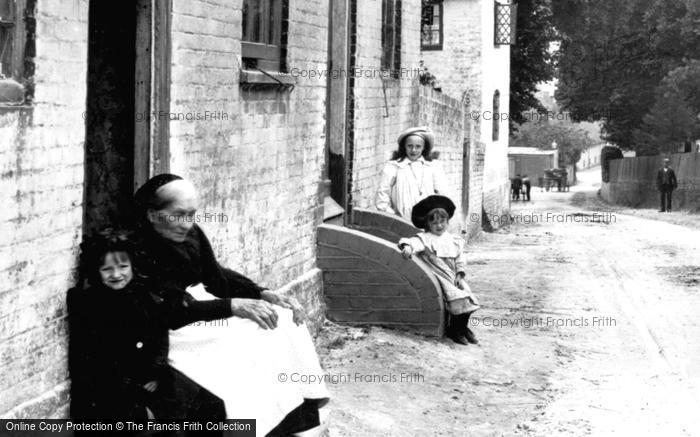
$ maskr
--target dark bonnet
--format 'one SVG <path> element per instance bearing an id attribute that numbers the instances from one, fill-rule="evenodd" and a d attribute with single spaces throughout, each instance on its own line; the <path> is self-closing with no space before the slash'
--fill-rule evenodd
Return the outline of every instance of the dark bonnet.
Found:
<path id="1" fill-rule="evenodd" d="M 140 221 L 145 220 L 145 216 L 148 209 L 159 209 L 163 205 L 158 205 L 157 200 L 156 193 L 159 188 L 175 180 L 182 180 L 182 177 L 172 174 L 165 173 L 154 176 L 150 179 L 136 191 L 134 197 L 137 215 Z"/>

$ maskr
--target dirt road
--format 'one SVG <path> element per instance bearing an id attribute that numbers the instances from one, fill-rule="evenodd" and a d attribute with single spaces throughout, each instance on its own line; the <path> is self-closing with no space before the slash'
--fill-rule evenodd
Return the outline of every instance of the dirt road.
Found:
<path id="1" fill-rule="evenodd" d="M 568 193 L 543 193 L 534 188 L 532 202 L 513 203 L 511 227 L 485 236 L 469 246 L 470 283 L 484 306 L 472 319 L 472 327 L 481 341 L 480 346 L 459 346 L 448 340 L 437 340 L 380 328 L 362 329 L 328 325 L 319 338 L 320 351 L 333 399 L 330 407 L 331 436 L 548 435 L 700 435 L 700 227 L 700 217 L 676 212 L 669 214 L 606 207 L 596 196 L 599 168 L 579 175 L 583 182 Z"/>

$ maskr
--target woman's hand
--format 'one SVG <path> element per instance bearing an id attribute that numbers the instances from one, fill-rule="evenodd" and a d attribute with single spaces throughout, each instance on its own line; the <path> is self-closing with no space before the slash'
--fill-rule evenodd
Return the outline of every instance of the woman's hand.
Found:
<path id="1" fill-rule="evenodd" d="M 243 298 L 233 298 L 231 301 L 231 309 L 234 316 L 250 319 L 258 324 L 262 329 L 274 329 L 277 327 L 278 315 L 271 304 L 263 300 Z"/>
<path id="2" fill-rule="evenodd" d="M 284 308 L 292 310 L 293 314 L 293 320 L 296 325 L 304 323 L 305 313 L 302 307 L 295 298 L 274 293 L 268 290 L 261 291 L 261 299 L 262 299 L 272 304 L 280 306 Z"/>
<path id="3" fill-rule="evenodd" d="M 152 393 L 156 391 L 158 387 L 158 385 L 157 381 L 151 381 L 147 383 L 142 387 L 147 391 Z"/>

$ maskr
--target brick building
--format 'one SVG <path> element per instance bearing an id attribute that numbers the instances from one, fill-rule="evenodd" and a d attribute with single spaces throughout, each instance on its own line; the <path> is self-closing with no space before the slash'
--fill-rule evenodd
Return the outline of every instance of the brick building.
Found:
<path id="1" fill-rule="evenodd" d="M 470 188 L 470 210 L 479 211 L 482 207 L 489 217 L 500 216 L 509 210 L 509 189 L 507 148 L 509 135 L 508 127 L 510 75 L 510 49 L 508 43 L 514 30 L 514 9 L 506 2 L 475 0 L 445 0 L 429 3 L 422 42 L 422 57 L 427 68 L 436 77 L 438 85 L 445 94 L 461 100 L 465 103 L 471 130 L 469 137 L 470 150 L 479 156 L 478 163 L 483 159 L 483 178 L 475 176 Z"/>
<path id="2" fill-rule="evenodd" d="M 323 316 L 321 271 L 316 266 L 316 229 L 325 218 L 346 216 L 353 207 L 371 206 L 383 163 L 388 159 L 400 130 L 419 123 L 429 124 L 437 131 L 438 151 L 461 212 L 455 226 L 475 234 L 481 225 L 466 222 L 467 212 L 481 212 L 481 198 L 488 211 L 500 208 L 501 172 L 507 179 L 507 160 L 500 169 L 498 149 L 508 135 L 504 124 L 497 142 L 470 120 L 461 95 L 420 87 L 417 69 L 421 56 L 421 4 L 420 0 L 191 0 L 127 0 L 114 3 L 96 0 L 0 0 L 0 18 L 13 33 L 9 57 L 3 58 L 0 85 L 0 198 L 2 202 L 0 242 L 0 417 L 66 417 L 68 401 L 65 307 L 66 290 L 75 284 L 78 249 L 82 234 L 121 218 L 129 210 L 131 193 L 151 175 L 169 170 L 192 180 L 200 191 L 201 222 L 222 262 L 267 286 L 296 294 L 318 322 Z M 499 86 L 502 111 L 507 110 L 507 85 L 479 85 L 467 108 L 480 108 L 481 96 Z M 472 40 L 488 38 L 486 30 Z"/>

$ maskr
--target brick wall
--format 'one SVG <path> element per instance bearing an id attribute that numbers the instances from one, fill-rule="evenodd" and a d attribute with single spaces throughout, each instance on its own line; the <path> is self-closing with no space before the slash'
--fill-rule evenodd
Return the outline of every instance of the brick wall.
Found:
<path id="1" fill-rule="evenodd" d="M 391 156 L 392 152 L 397 149 L 396 139 L 401 131 L 418 124 L 418 77 L 415 69 L 419 67 L 419 40 L 420 0 L 402 0 L 401 68 L 406 70 L 397 78 L 388 78 L 382 79 L 379 73 L 381 65 L 381 56 L 382 2 L 378 0 L 357 0 L 356 33 L 356 66 L 362 74 L 355 79 L 354 95 L 355 99 L 354 114 L 354 152 L 352 192 L 353 205 L 364 208 L 373 207 L 382 169 Z"/>
<path id="2" fill-rule="evenodd" d="M 468 107 L 468 117 L 470 125 L 470 149 L 475 159 L 472 164 L 483 170 L 483 174 L 475 174 L 473 183 L 469 187 L 470 211 L 477 211 L 480 215 L 482 207 L 489 215 L 501 215 L 509 210 L 509 191 L 507 150 L 508 140 L 508 123 L 505 116 L 498 120 L 500 135 L 497 141 L 492 140 L 492 132 L 494 115 L 493 96 L 497 89 L 500 94 L 499 114 L 508 114 L 509 92 L 509 46 L 495 47 L 493 43 L 493 2 L 489 0 L 444 0 L 443 5 L 443 50 L 421 52 L 421 56 L 430 72 L 436 76 L 438 84 L 445 93 L 457 99 L 463 99 Z M 473 223 L 480 222 L 480 218 L 474 217 Z M 491 223 L 496 228 L 498 223 Z"/>
<path id="3" fill-rule="evenodd" d="M 171 113 L 185 119 L 170 121 L 171 170 L 192 180 L 201 192 L 201 211 L 219 219 L 201 223 L 223 262 L 264 285 L 297 295 L 319 321 L 322 317 L 320 272 L 316 267 L 315 247 L 316 229 L 322 218 L 319 191 L 324 174 L 326 78 L 297 77 L 294 89 L 247 89 L 240 85 L 242 0 L 173 0 Z M 67 417 L 65 291 L 73 284 L 82 220 L 86 89 L 88 0 L 40 0 L 37 7 L 35 98 L 31 108 L 0 109 L 0 173 L 3 231 L 0 235 L 0 367 L 0 414 L 4 417 Z M 419 90 L 416 73 L 420 57 L 419 38 L 420 0 L 402 1 L 402 76 L 395 80 L 364 73 L 354 81 L 353 203 L 364 208 L 373 204 L 381 168 L 396 148 L 395 137 L 405 128 L 429 120 L 438 134 L 438 143 L 451 189 L 459 191 L 462 141 L 452 129 L 460 125 L 456 103 L 444 96 Z M 301 71 L 326 68 L 328 0 L 290 0 L 287 69 Z M 356 66 L 363 72 L 379 71 L 381 49 L 381 0 L 357 0 Z M 481 210 L 481 202 L 499 203 L 498 195 L 481 197 L 481 188 L 498 185 L 481 175 L 489 164 L 490 144 L 481 139 L 477 123 L 467 123 L 463 118 L 461 124 L 468 134 L 470 163 L 469 211 Z M 197 113 L 208 118 L 187 121 Z"/>
<path id="4" fill-rule="evenodd" d="M 362 208 L 373 207 L 382 168 L 397 147 L 396 138 L 401 131 L 410 126 L 427 125 L 436 132 L 436 151 L 440 152 L 439 162 L 444 169 L 449 189 L 448 195 L 455 201 L 459 215 L 452 222 L 456 232 L 464 230 L 471 236 L 477 235 L 481 228 L 482 197 L 485 148 L 479 134 L 479 120 L 472 120 L 469 114 L 479 97 L 478 86 L 481 70 L 472 66 L 473 57 L 480 53 L 480 36 L 474 28 L 481 21 L 478 13 L 471 15 L 462 10 L 460 16 L 449 8 L 455 5 L 446 6 L 446 19 L 458 27 L 471 30 L 450 35 L 455 51 L 420 52 L 419 26 L 420 2 L 416 0 L 403 0 L 401 67 L 406 69 L 406 74 L 399 79 L 387 79 L 360 77 L 355 80 L 353 190 L 353 204 Z M 357 67 L 366 72 L 378 70 L 381 62 L 381 0 L 357 0 L 357 43 L 355 47 Z M 443 56 L 436 64 L 454 66 L 449 72 L 453 87 L 443 87 L 442 93 L 418 85 L 418 79 L 411 73 L 418 67 L 421 56 L 425 58 L 429 52 Z M 469 152 L 468 188 L 463 186 L 463 155 L 465 138 Z M 464 189 L 469 190 L 467 216 L 461 216 Z M 462 91 L 470 88 L 469 98 L 462 98 Z M 474 42 L 472 47 L 467 47 L 460 39 Z M 495 194 L 489 200 L 495 203 Z M 470 80 L 476 84 L 467 86 Z"/>
<path id="5" fill-rule="evenodd" d="M 302 77 L 299 73 L 293 90 L 274 88 L 251 90 L 242 88 L 239 82 L 241 66 L 242 0 L 195 1 L 175 0 L 173 15 L 171 113 L 219 112 L 226 115 L 219 120 L 175 121 L 170 122 L 171 142 L 171 170 L 192 180 L 199 189 L 202 211 L 226 214 L 227 221 L 202 224 L 222 262 L 270 288 L 284 287 L 295 294 L 320 317 L 320 273 L 315 267 L 315 229 L 321 218 L 319 188 L 323 174 L 326 79 Z M 326 68 L 328 0 L 290 1 L 287 70 L 299 72 Z M 304 287 L 289 285 L 299 281 L 304 282 Z"/>
<path id="6" fill-rule="evenodd" d="M 0 235 L 0 367 L 0 417 L 65 417 L 67 413 L 65 293 L 72 284 L 82 223 L 84 112 L 86 93 L 88 0 L 46 0 L 37 2 L 36 63 L 34 103 L 28 108 L 0 109 L 0 194 L 2 231 Z"/>
<path id="7" fill-rule="evenodd" d="M 672 193 L 673 201 L 672 208 L 676 210 L 683 209 L 697 212 L 700 208 L 700 153 L 683 153 L 670 155 L 650 156 L 618 159 L 610 161 L 610 182 L 602 184 L 601 195 L 609 203 L 638 207 L 658 208 L 660 204 L 660 197 L 656 184 L 657 171 L 663 167 L 663 159 L 667 157 L 671 159 L 670 167 L 675 171 L 679 187 Z"/>
<path id="8" fill-rule="evenodd" d="M 435 150 L 440 152 L 438 162 L 441 167 L 446 185 L 446 195 L 451 198 L 457 207 L 455 216 L 451 221 L 453 232 L 460 232 L 466 229 L 465 217 L 463 213 L 463 156 L 464 140 L 467 136 L 465 130 L 465 122 L 463 105 L 460 101 L 452 98 L 427 86 L 420 86 L 418 106 L 419 114 L 419 124 L 430 126 L 435 133 L 436 141 Z"/>
<path id="9" fill-rule="evenodd" d="M 444 93 L 460 100 L 465 91 L 469 93 L 470 103 L 474 108 L 479 108 L 481 104 L 481 90 L 482 66 L 480 61 L 482 54 L 482 37 L 480 4 L 482 0 L 443 0 L 443 50 L 435 50 L 423 51 L 421 55 L 424 62 L 431 73 L 436 76 L 438 84 Z"/>
<path id="10" fill-rule="evenodd" d="M 480 138 L 485 146 L 484 162 L 483 209 L 491 216 L 495 215 L 500 216 L 509 212 L 510 203 L 507 149 L 509 139 L 508 128 L 510 69 L 510 53 L 509 46 L 494 46 L 494 2 L 487 0 L 481 0 L 481 22 L 482 36 L 481 41 L 482 69 L 489 74 L 483 74 L 481 83 L 482 103 L 482 126 L 480 132 Z M 498 113 L 502 114 L 498 121 L 500 134 L 498 140 L 493 140 L 492 136 L 493 118 L 496 112 L 492 102 L 495 91 L 500 91 L 500 101 Z M 490 223 L 494 227 L 498 227 L 499 223 Z"/>

